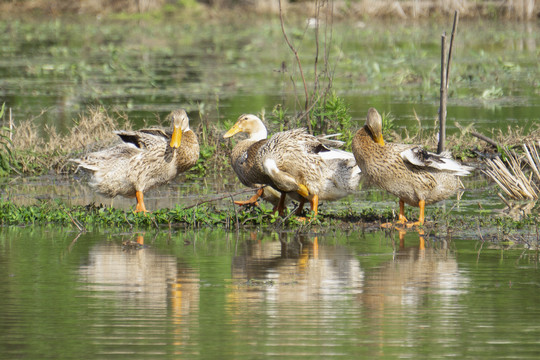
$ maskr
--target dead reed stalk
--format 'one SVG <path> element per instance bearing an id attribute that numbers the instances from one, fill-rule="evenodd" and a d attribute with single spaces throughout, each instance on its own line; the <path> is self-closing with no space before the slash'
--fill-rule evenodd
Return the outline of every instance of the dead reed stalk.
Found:
<path id="1" fill-rule="evenodd" d="M 538 199 L 540 192 L 540 187 L 535 182 L 532 175 L 534 173 L 539 184 L 540 184 L 540 173 L 539 169 L 540 161 L 539 153 L 537 147 L 533 144 L 524 144 L 523 147 L 525 152 L 525 156 L 518 156 L 515 151 L 505 150 L 506 160 L 506 164 L 499 156 L 493 160 L 489 159 L 485 160 L 487 167 L 483 172 L 487 175 L 503 190 L 506 195 L 515 200 L 534 200 Z M 528 176 L 526 175 L 527 167 L 531 170 Z M 540 140 L 537 145 L 540 149 Z"/>

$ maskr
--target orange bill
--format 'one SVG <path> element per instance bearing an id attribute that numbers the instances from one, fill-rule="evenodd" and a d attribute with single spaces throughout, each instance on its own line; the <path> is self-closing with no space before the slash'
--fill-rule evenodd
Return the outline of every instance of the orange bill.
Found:
<path id="1" fill-rule="evenodd" d="M 170 146 L 173 148 L 177 148 L 180 146 L 181 142 L 182 135 L 182 131 L 180 127 L 174 127 L 173 133 L 171 139 Z"/>

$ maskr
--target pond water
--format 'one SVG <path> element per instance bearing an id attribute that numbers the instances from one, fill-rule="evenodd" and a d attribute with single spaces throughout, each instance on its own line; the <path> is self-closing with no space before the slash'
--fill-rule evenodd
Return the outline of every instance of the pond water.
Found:
<path id="1" fill-rule="evenodd" d="M 0 228 L 0 354 L 2 358 L 79 359 L 146 358 L 232 359 L 307 358 L 315 359 L 373 357 L 400 358 L 537 358 L 540 350 L 540 308 L 537 303 L 540 280 L 537 253 L 493 248 L 474 239 L 421 238 L 417 232 L 354 232 L 302 233 L 253 230 L 235 233 L 218 230 L 188 230 L 171 232 L 120 233 L 112 229 L 81 234 L 57 229 L 33 227 L 29 228 Z"/>
<path id="2" fill-rule="evenodd" d="M 236 119 L 242 113 L 257 113 L 263 110 L 269 115 L 278 103 L 289 112 L 300 111 L 304 100 L 303 89 L 294 57 L 283 39 L 279 20 L 239 14 L 234 22 L 158 20 L 102 20 L 93 18 L 0 21 L 2 56 L 0 60 L 0 100 L 12 108 L 15 121 L 33 119 L 39 125 L 53 125 L 65 132 L 89 105 L 102 105 L 112 114 L 116 111 L 127 114 L 136 127 L 146 122 L 152 124 L 177 107 L 187 108 L 193 121 L 197 122 L 201 116 L 213 123 Z M 331 26 L 323 23 L 319 30 L 319 49 L 318 74 L 331 73 L 333 90 L 349 105 L 352 118 L 361 125 L 369 107 L 374 106 L 381 112 L 393 114 L 398 129 L 414 132 L 420 119 L 423 130 L 434 128 L 439 104 L 440 35 L 451 30 L 451 20 L 434 22 L 381 22 L 374 20 L 364 22 L 334 21 Z M 459 132 L 456 123 L 463 127 L 472 124 L 481 131 L 518 125 L 527 128 L 540 119 L 540 85 L 539 81 L 540 31 L 538 22 L 522 23 L 471 21 L 460 21 L 453 54 L 448 101 L 448 134 Z M 310 92 L 314 82 L 315 30 L 305 26 L 305 19 L 287 19 L 286 28 L 300 55 Z M 324 76 L 319 79 L 325 85 Z"/>
<path id="3" fill-rule="evenodd" d="M 0 358 L 102 359 L 177 358 L 203 359 L 330 358 L 537 358 L 540 351 L 540 322 L 538 256 L 537 252 L 496 248 L 470 234 L 452 239 L 408 233 L 337 231 L 298 233 L 256 229 L 232 233 L 214 229 L 166 232 L 122 233 L 110 228 L 82 234 L 55 227 L 0 228 Z M 155 122 L 176 107 L 186 107 L 195 123 L 202 117 L 213 123 L 236 119 L 240 113 L 266 111 L 267 116 L 278 103 L 289 111 L 300 110 L 291 80 L 301 89 L 294 60 L 282 37 L 278 20 L 240 16 L 237 24 L 226 24 L 143 20 L 56 19 L 48 21 L 0 20 L 0 100 L 12 109 L 15 121 L 31 119 L 40 126 L 53 125 L 65 132 L 90 104 L 127 114 L 136 127 Z M 438 74 L 440 34 L 451 27 L 449 23 L 338 23 L 321 29 L 327 36 L 334 91 L 348 103 L 353 120 L 361 124 L 369 106 L 394 114 L 396 128 L 414 132 L 419 116 L 424 130 L 433 128 L 438 106 Z M 453 58 L 448 109 L 449 134 L 459 131 L 456 123 L 486 131 L 514 124 L 527 128 L 540 120 L 539 23 L 461 22 Z M 1 179 L 0 199 L 26 205 L 43 200 L 60 200 L 68 205 L 112 202 L 93 193 L 78 177 L 46 177 Z M 210 174 L 202 179 L 179 179 L 144 195 L 149 209 L 187 205 L 244 189 L 231 172 Z M 493 185 L 480 175 L 464 178 L 466 190 L 461 196 L 426 208 L 427 220 L 433 212 L 492 215 L 504 208 Z M 342 201 L 320 206 L 323 215 L 344 208 L 398 206 L 394 197 L 376 189 L 362 189 Z M 308 79 L 313 77 L 314 32 L 301 21 L 288 23 L 290 35 L 300 50 Z M 132 209 L 132 199 L 114 198 L 114 207 Z M 230 199 L 223 199 L 221 206 L 231 206 Z"/>

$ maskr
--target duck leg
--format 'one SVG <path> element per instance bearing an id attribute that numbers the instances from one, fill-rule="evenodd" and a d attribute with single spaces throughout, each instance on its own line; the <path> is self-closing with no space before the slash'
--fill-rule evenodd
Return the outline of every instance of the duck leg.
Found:
<path id="1" fill-rule="evenodd" d="M 286 193 L 282 191 L 279 202 L 277 206 L 274 210 L 274 212 L 277 211 L 280 217 L 284 215 L 285 201 L 286 197 Z"/>
<path id="2" fill-rule="evenodd" d="M 423 225 L 425 220 L 425 200 L 420 200 L 418 205 L 419 205 L 420 210 L 420 214 L 418 220 L 418 221 L 408 224 L 407 223 L 407 227 L 411 227 L 416 226 Z"/>
<path id="3" fill-rule="evenodd" d="M 148 212 L 145 207 L 144 200 L 143 192 L 139 191 L 136 191 L 136 195 L 137 203 L 135 211 L 136 213 L 141 212 L 147 213 Z"/>
<path id="4" fill-rule="evenodd" d="M 398 216 L 398 220 L 397 223 L 399 224 L 403 224 L 407 222 L 408 221 L 405 216 L 404 213 L 404 201 L 400 199 L 399 202 L 400 211 Z"/>
<path id="5" fill-rule="evenodd" d="M 318 212 L 318 208 L 319 198 L 317 194 L 315 194 L 310 201 L 311 209 L 313 213 L 314 211 L 314 218 L 317 217 Z"/>
<path id="6" fill-rule="evenodd" d="M 260 187 L 257 191 L 251 198 L 245 201 L 234 201 L 234 204 L 241 206 L 248 205 L 258 206 L 257 200 L 264 195 L 264 188 Z"/>

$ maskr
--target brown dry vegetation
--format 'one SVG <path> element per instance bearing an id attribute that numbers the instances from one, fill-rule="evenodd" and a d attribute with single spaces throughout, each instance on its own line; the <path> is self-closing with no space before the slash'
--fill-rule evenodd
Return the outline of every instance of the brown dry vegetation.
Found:
<path id="1" fill-rule="evenodd" d="M 333 15 L 337 16 L 362 18 L 369 17 L 388 17 L 405 19 L 420 18 L 452 14 L 457 10 L 462 18 L 494 17 L 519 20 L 528 20 L 540 17 L 540 0 L 369 0 L 301 1 L 282 0 L 282 7 L 286 12 L 303 14 L 309 16 L 315 13 L 317 6 L 324 6 L 330 4 L 333 8 Z M 184 10 L 188 8 L 201 8 L 209 11 L 219 9 L 221 15 L 223 10 L 230 10 L 235 13 L 239 11 L 263 14 L 277 14 L 279 10 L 279 4 L 277 0 L 138 0 L 83 0 L 75 1 L 53 0 L 0 0 L 0 13 L 11 16 L 19 14 L 32 13 L 39 13 L 56 16 L 66 14 L 142 13 L 162 10 L 173 11 Z"/>
<path id="2" fill-rule="evenodd" d="M 41 135 L 39 130 L 32 119 L 23 121 L 17 126 L 13 128 L 12 145 L 13 162 L 18 165 L 18 171 L 24 173 L 42 173 L 44 168 L 59 173 L 65 171 L 69 158 L 75 155 L 79 155 L 111 145 L 117 138 L 113 131 L 119 129 L 119 119 L 113 118 L 102 108 L 90 108 L 86 113 L 81 115 L 78 119 L 74 119 L 74 125 L 68 134 L 64 135 L 58 133 L 54 127 L 46 126 L 44 130 L 45 134 Z M 122 117 L 122 129 L 131 129 L 131 125 L 127 118 Z"/>

